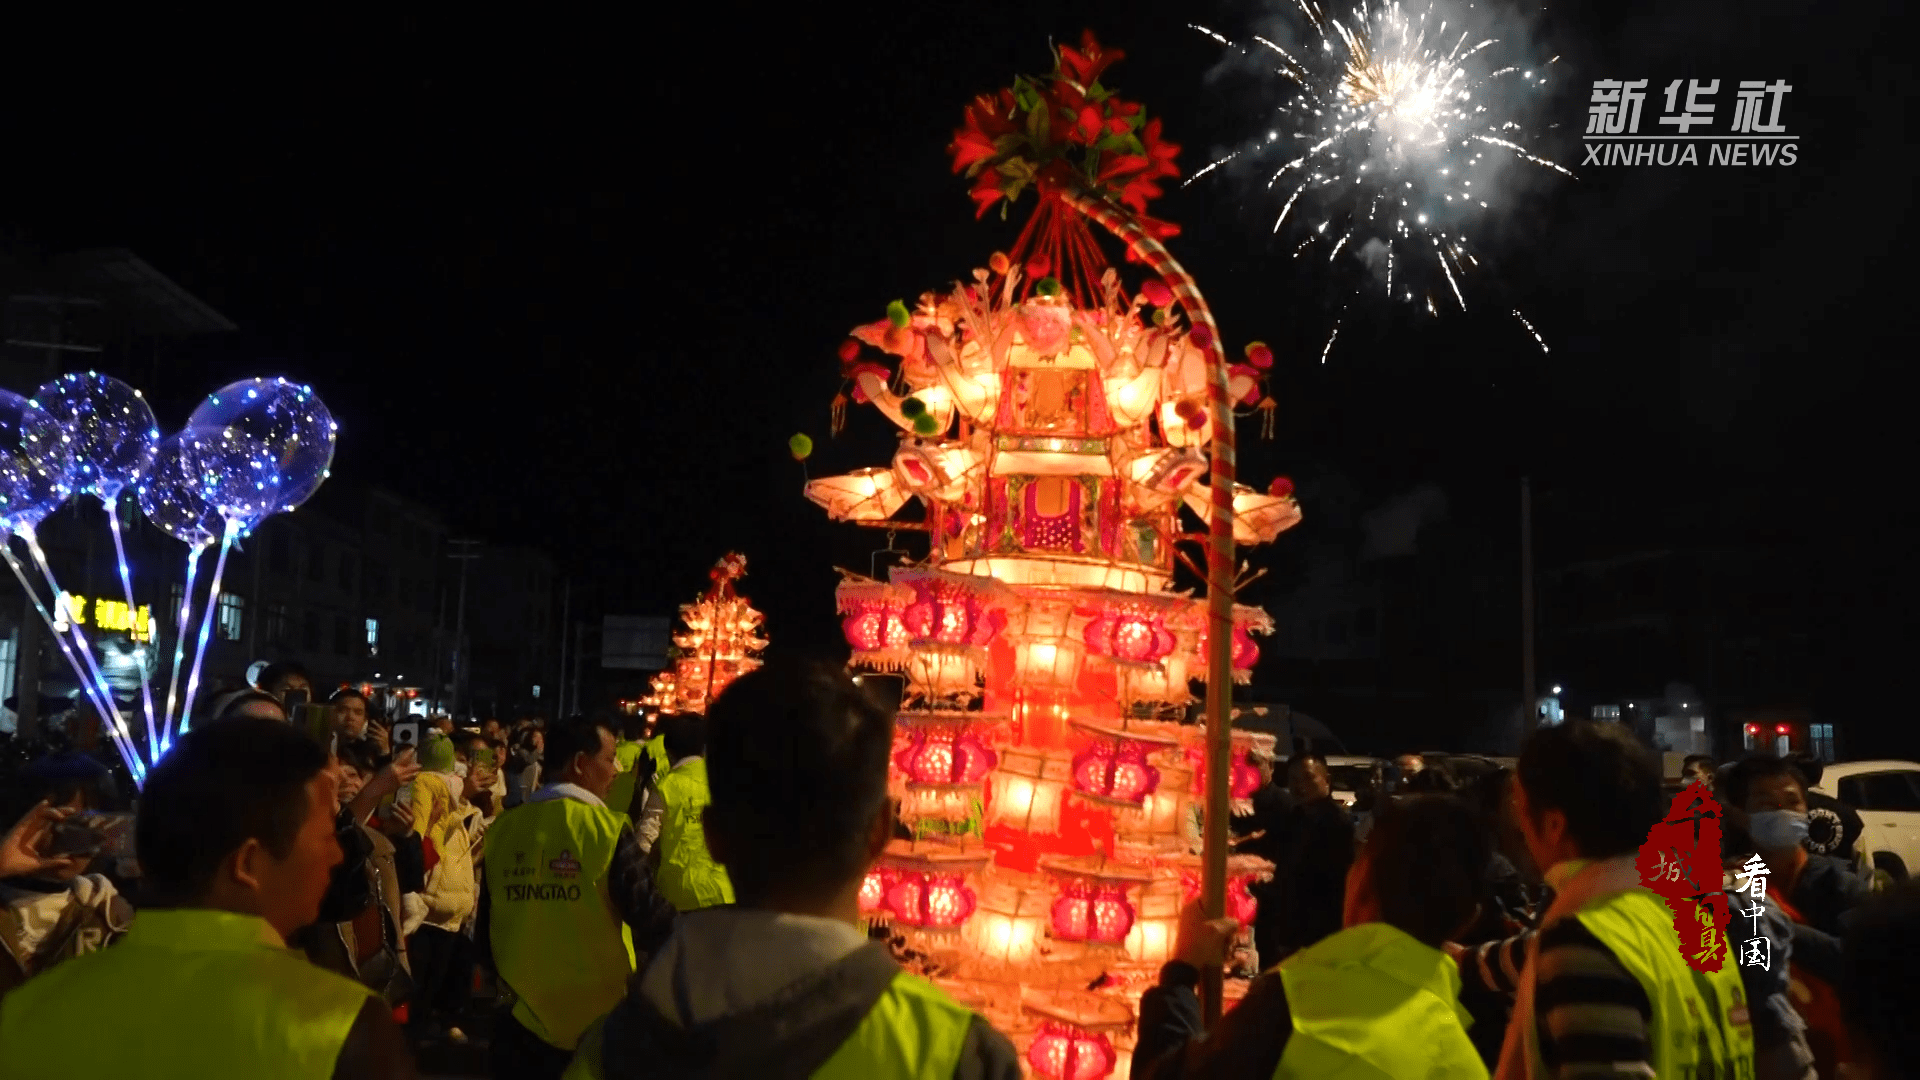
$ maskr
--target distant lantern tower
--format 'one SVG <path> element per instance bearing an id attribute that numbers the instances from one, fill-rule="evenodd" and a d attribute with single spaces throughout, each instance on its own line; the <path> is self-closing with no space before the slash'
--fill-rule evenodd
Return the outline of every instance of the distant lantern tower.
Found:
<path id="1" fill-rule="evenodd" d="M 733 680 L 761 666 L 760 655 L 768 643 L 761 633 L 764 616 L 735 591 L 735 584 L 746 572 L 745 556 L 735 552 L 721 559 L 710 572 L 711 586 L 699 599 L 681 607 L 682 630 L 673 636 L 674 654 L 669 666 L 652 679 L 651 693 L 643 702 L 644 707 L 665 712 L 704 714 L 710 701 Z"/>

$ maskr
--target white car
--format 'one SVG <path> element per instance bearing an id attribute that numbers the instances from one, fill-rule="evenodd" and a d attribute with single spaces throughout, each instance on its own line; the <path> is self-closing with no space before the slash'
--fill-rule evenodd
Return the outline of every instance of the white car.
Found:
<path id="1" fill-rule="evenodd" d="M 1920 869 L 1920 762 L 1883 760 L 1831 764 L 1824 767 L 1821 783 L 1812 789 L 1849 805 L 1859 814 L 1864 827 L 1857 845 L 1867 864 L 1901 881 Z"/>

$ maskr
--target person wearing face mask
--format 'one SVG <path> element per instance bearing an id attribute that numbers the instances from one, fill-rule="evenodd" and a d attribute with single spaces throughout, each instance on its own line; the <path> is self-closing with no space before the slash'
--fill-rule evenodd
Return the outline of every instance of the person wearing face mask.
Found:
<path id="1" fill-rule="evenodd" d="M 1842 860 L 1808 851 L 1809 807 L 1804 777 L 1793 763 L 1774 757 L 1753 757 L 1739 763 L 1726 779 L 1726 797 L 1730 823 L 1742 827 L 1754 853 L 1759 854 L 1771 871 L 1768 892 L 1801 923 L 1837 937 L 1843 932 L 1845 915 L 1869 896 L 1872 888 Z"/>
<path id="2" fill-rule="evenodd" d="M 1840 939 L 1851 912 L 1870 897 L 1871 887 L 1842 861 L 1805 850 L 1808 828 L 1804 780 L 1791 761 L 1762 755 L 1741 761 L 1726 776 L 1721 800 L 1727 811 L 1727 846 L 1738 889 L 1750 881 L 1742 872 L 1752 854 L 1766 865 L 1765 899 L 1791 920 L 1790 998 L 1806 1024 L 1806 1038 L 1820 1076 L 1837 1075 L 1837 1066 L 1848 1058 L 1847 1037 L 1835 987 L 1839 981 Z"/>

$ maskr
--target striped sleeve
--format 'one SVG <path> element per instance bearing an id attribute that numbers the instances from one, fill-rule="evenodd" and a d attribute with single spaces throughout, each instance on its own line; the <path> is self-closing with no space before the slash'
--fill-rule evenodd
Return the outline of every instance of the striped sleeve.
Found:
<path id="1" fill-rule="evenodd" d="M 1653 1076 L 1649 1038 L 1651 1004 L 1642 986 L 1577 918 L 1565 918 L 1540 934 L 1534 1008 L 1543 1060 L 1556 1080 L 1576 1080 L 1591 1077 Z"/>
<path id="2" fill-rule="evenodd" d="M 1525 959 L 1526 948 L 1535 931 L 1530 930 L 1503 940 L 1484 943 L 1473 948 L 1465 958 L 1470 962 L 1461 964 L 1464 988 L 1511 994 L 1517 989 Z"/>

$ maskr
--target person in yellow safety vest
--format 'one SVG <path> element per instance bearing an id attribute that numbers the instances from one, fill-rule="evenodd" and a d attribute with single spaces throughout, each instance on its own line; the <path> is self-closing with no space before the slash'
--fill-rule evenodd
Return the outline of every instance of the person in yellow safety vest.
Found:
<path id="1" fill-rule="evenodd" d="M 1537 729 L 1522 749 L 1514 785 L 1516 818 L 1529 852 L 1556 894 L 1530 943 L 1496 1076 L 1503 1080 L 1598 1074 L 1750 1079 L 1755 1075 L 1755 1048 L 1750 1008 L 1730 950 L 1718 972 L 1699 973 L 1683 958 L 1672 909 L 1642 884 L 1636 854 L 1667 809 L 1657 759 L 1622 725 L 1576 721 Z"/>
<path id="2" fill-rule="evenodd" d="M 606 805 L 603 798 L 616 773 L 615 740 L 607 721 L 574 716 L 546 734 L 542 776 L 549 780 L 522 804 L 499 815 L 485 838 L 485 883 L 475 936 L 484 960 L 517 998 L 510 1015 L 497 1018 L 491 1042 L 492 1075 L 527 1080 L 557 1078 L 565 1069 L 582 1031 L 621 1000 L 638 955 L 656 951 L 673 929 L 674 910 L 658 892 L 626 815 Z"/>
<path id="3" fill-rule="evenodd" d="M 735 894 L 727 870 L 713 859 L 705 837 L 703 817 L 710 800 L 705 752 L 706 722 L 698 714 L 682 714 L 666 719 L 664 739 L 673 767 L 652 786 L 640 832 L 658 834 L 651 853 L 658 868 L 658 884 L 663 895 L 682 913 L 735 902 Z"/>
<path id="4" fill-rule="evenodd" d="M 868 940 L 857 897 L 869 868 L 893 835 L 894 811 L 886 790 L 893 717 L 836 667 L 777 661 L 730 684 L 709 708 L 707 758 L 713 800 L 703 814 L 714 855 L 733 878 L 740 902 L 682 915 L 670 942 L 652 958 L 621 1003 L 582 1038 L 567 1080 L 606 1080 L 811 1077 L 817 1080 L 1018 1080 L 1022 1069 L 1011 1044 L 980 1017 L 893 962 L 884 943 Z"/>
<path id="5" fill-rule="evenodd" d="M 644 785 L 642 736 L 645 729 L 645 717 L 627 714 L 619 719 L 619 737 L 615 745 L 615 764 L 617 773 L 609 787 L 606 802 L 610 809 L 636 817 L 638 812 L 637 797 Z"/>
<path id="6" fill-rule="evenodd" d="M 1460 971 L 1440 946 L 1472 924 L 1493 843 L 1471 809 L 1453 795 L 1427 794 L 1401 798 L 1383 807 L 1346 879 L 1343 929 L 1297 953 L 1253 982 L 1243 1000 L 1203 1038 L 1197 987 L 1203 967 L 1219 968 L 1240 925 L 1233 919 L 1204 921 L 1197 900 L 1184 911 L 1174 959 L 1163 967 L 1158 985 L 1143 996 L 1132 1077 L 1162 1080 L 1197 1075 L 1300 1079 L 1333 1076 L 1485 1080 L 1489 1072 L 1465 1032 L 1471 1020 L 1459 1003 Z"/>
<path id="7" fill-rule="evenodd" d="M 142 792 L 135 837 L 147 900 L 126 936 L 115 947 L 72 959 L 18 988 L 0 1004 L 0 1076 L 8 1080 L 62 1076 L 179 1078 L 232 1077 L 320 1080 L 335 1077 L 414 1077 L 413 1061 L 385 1003 L 359 983 L 316 967 L 284 943 L 289 933 L 316 920 L 332 868 L 343 859 L 334 829 L 337 780 L 325 751 L 308 734 L 276 719 L 241 717 L 210 722 L 185 733 L 151 773 Z"/>

